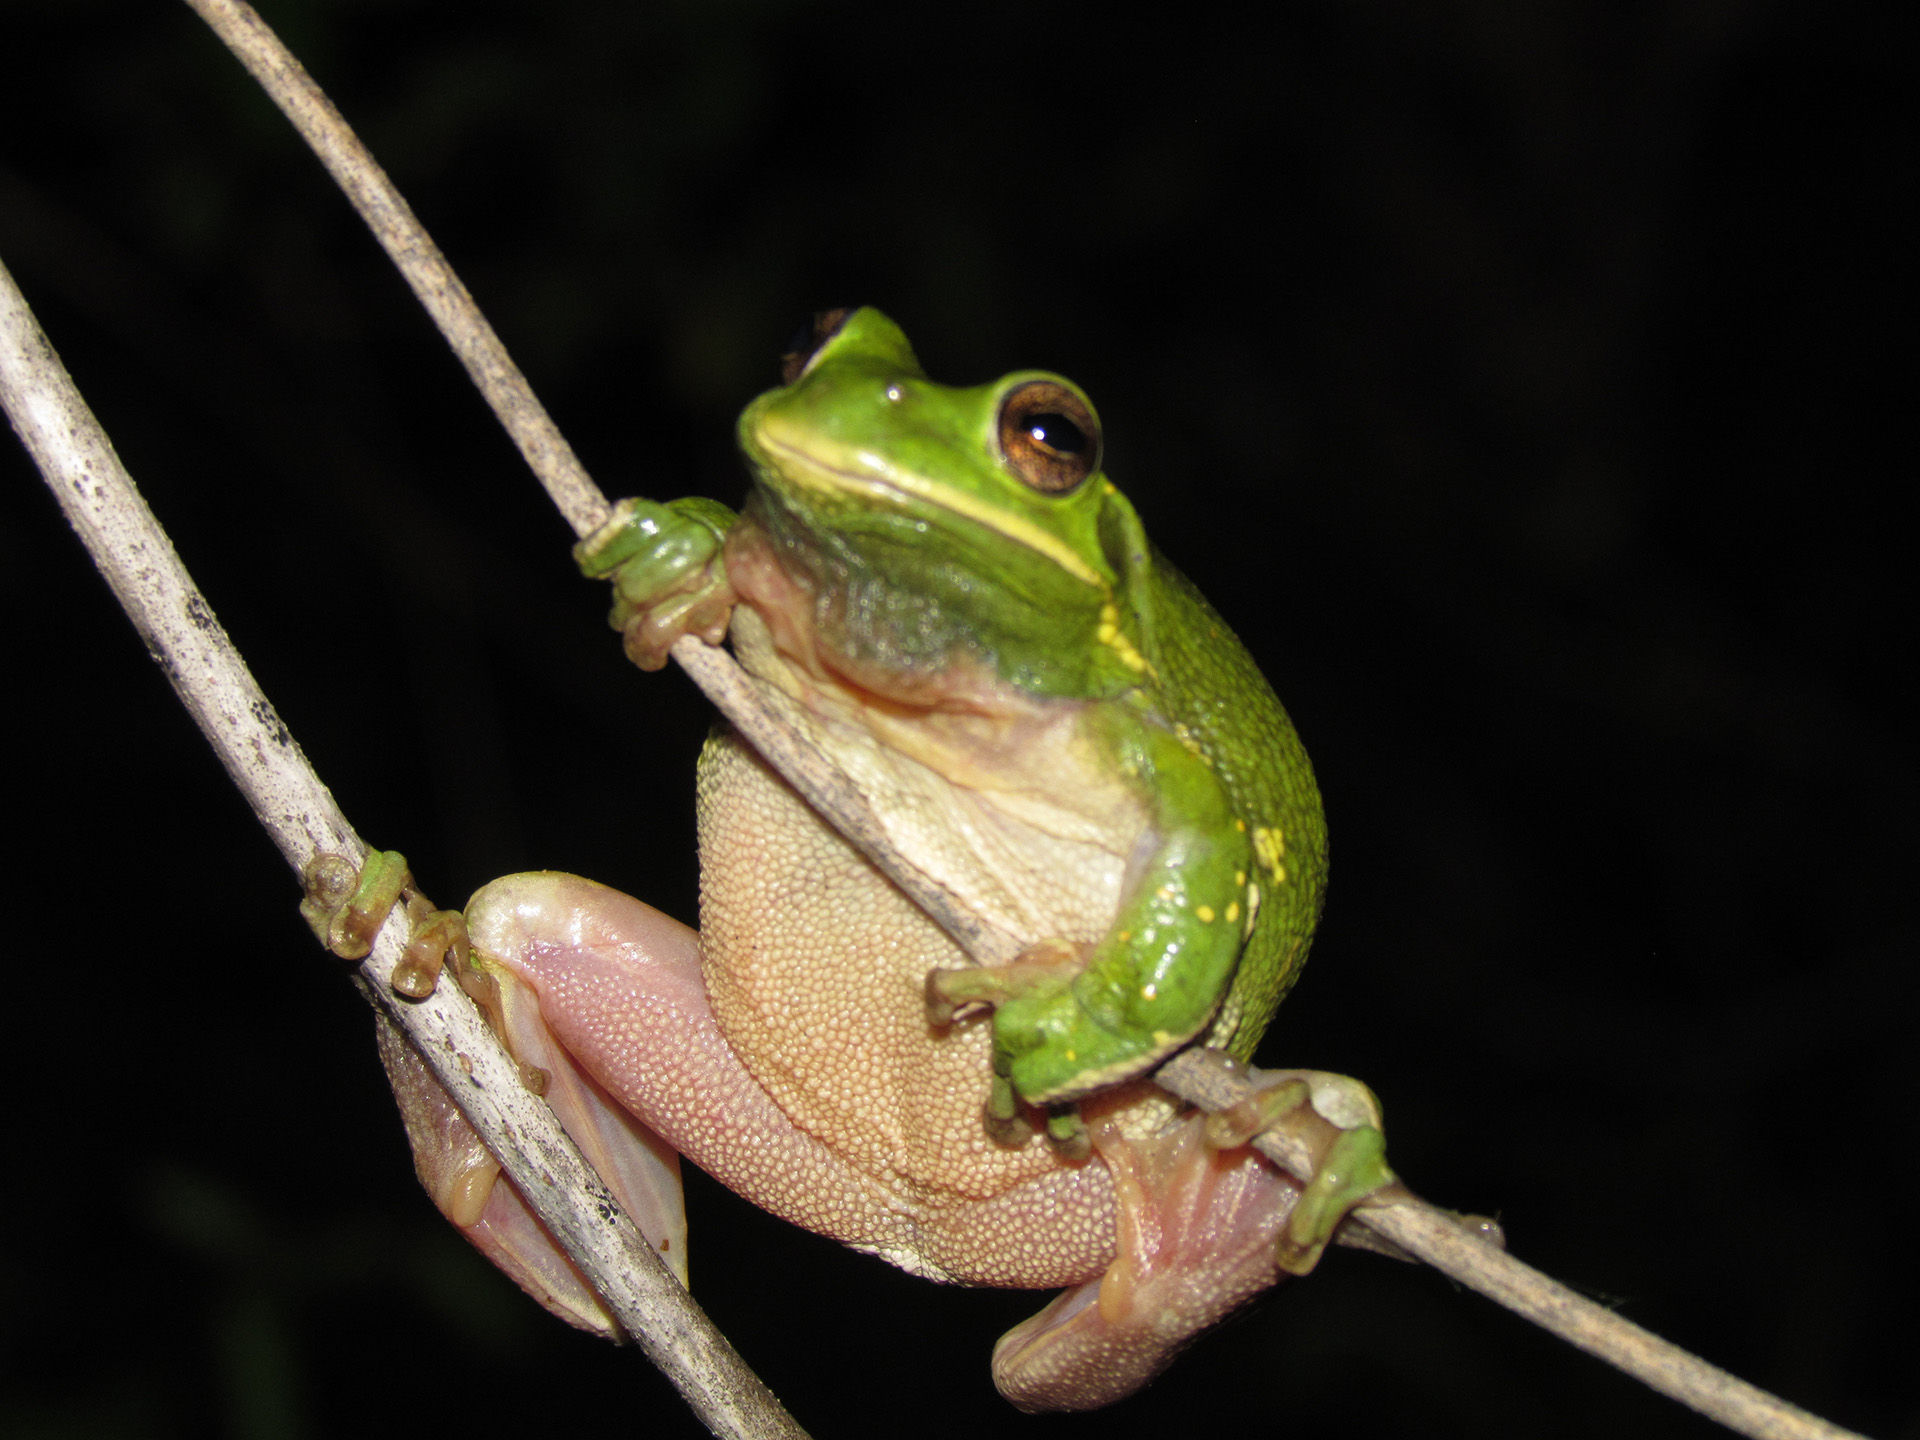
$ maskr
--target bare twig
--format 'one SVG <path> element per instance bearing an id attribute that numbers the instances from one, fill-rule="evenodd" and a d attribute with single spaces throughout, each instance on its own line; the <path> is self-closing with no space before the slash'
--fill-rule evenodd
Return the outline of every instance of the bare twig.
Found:
<path id="1" fill-rule="evenodd" d="M 120 462 L 5 269 L 0 266 L 0 402 L 122 606 L 236 783 L 297 874 L 319 853 L 341 854 L 358 865 L 367 852 L 241 660 Z M 745 1440 L 804 1435 L 673 1277 L 559 1127 L 547 1105 L 527 1092 L 516 1067 L 458 986 L 442 984 L 426 1002 L 396 999 L 388 982 L 407 940 L 404 923 L 386 925 L 361 971 L 362 989 L 386 1019 L 405 1033 L 511 1176 L 530 1205 L 584 1272 L 629 1334 L 682 1392 L 713 1433 Z"/>
<path id="2" fill-rule="evenodd" d="M 609 505 L 539 401 L 462 282 L 385 173 L 310 76 L 251 6 L 236 0 L 186 0 L 238 58 L 290 120 L 345 193 L 416 294 L 568 523 L 581 536 L 598 527 Z"/>
<path id="3" fill-rule="evenodd" d="M 188 0 L 237 54 L 319 154 L 429 310 L 575 531 L 584 534 L 604 516 L 607 507 L 453 272 L 382 172 L 325 97 L 254 12 L 239 0 Z M 1366 1209 L 1364 1222 L 1400 1247 L 1687 1405 L 1747 1435 L 1774 1440 L 1850 1435 L 1706 1364 L 1467 1234 L 1444 1211 L 1410 1200 Z M 987 930 L 959 904 L 889 852 L 856 788 L 781 719 L 779 698 L 747 676 L 725 654 L 684 638 L 672 652 L 724 713 L 788 780 L 979 960 L 1005 959 L 1005 938 Z M 1176 1095 L 1211 1108 L 1231 1100 L 1238 1077 L 1208 1076 L 1205 1057 L 1190 1053 L 1163 1067 L 1159 1077 Z M 1272 1158 L 1291 1169 L 1300 1163 L 1277 1146 Z"/>

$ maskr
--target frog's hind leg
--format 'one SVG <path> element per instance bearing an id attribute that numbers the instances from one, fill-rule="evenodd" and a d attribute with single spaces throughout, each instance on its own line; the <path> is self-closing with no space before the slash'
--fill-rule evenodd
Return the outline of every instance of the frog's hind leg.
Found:
<path id="1" fill-rule="evenodd" d="M 537 991 L 513 968 L 528 952 L 573 945 L 612 944 L 697 988 L 700 984 L 697 942 L 688 928 L 638 902 L 626 900 L 617 935 L 577 901 L 604 888 L 565 874 L 530 874 L 494 881 L 471 900 L 466 919 L 474 950 L 461 982 L 479 1000 L 530 1088 L 542 1095 L 615 1199 L 683 1283 L 687 1282 L 686 1227 L 677 1153 L 613 1099 L 575 1061 L 546 1025 Z M 614 1334 L 614 1322 L 508 1180 L 430 1072 L 399 1036 L 382 1031 L 382 1054 L 414 1152 L 416 1171 L 438 1207 L 484 1254 L 549 1310 L 581 1328 Z"/>
<path id="2" fill-rule="evenodd" d="M 1219 1150 L 1207 1144 L 1199 1117 L 1190 1117 L 1152 1140 L 1127 1140 L 1110 1120 L 1093 1123 L 1093 1147 L 1112 1173 L 1118 1204 L 1118 1253 L 1101 1278 L 1065 1291 L 1050 1306 L 1001 1337 L 993 1356 L 994 1383 L 1013 1404 L 1026 1411 L 1093 1409 L 1119 1400 L 1154 1378 L 1192 1339 L 1281 1277 L 1275 1244 L 1300 1193 L 1297 1186 L 1251 1149 Z"/>
<path id="3" fill-rule="evenodd" d="M 768 1211 L 934 1278 L 953 1278 L 918 1257 L 929 1242 L 921 1233 L 922 1214 L 790 1120 L 742 1063 L 719 1030 L 702 980 L 696 933 L 621 893 L 571 875 L 521 875 L 494 882 L 473 898 L 466 913 L 475 953 L 538 993 L 541 1023 L 608 1095 L 714 1178 Z"/>
<path id="4" fill-rule="evenodd" d="M 618 1334 L 617 1324 L 588 1283 L 561 1251 L 447 1093 L 401 1033 L 383 1018 L 378 1025 L 379 1050 L 413 1151 L 417 1176 L 439 1210 L 486 1258 L 547 1309 L 572 1325 L 610 1338 Z"/>

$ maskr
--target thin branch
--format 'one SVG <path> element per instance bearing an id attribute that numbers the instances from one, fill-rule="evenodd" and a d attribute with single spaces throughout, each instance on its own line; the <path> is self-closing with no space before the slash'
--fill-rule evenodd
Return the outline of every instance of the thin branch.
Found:
<path id="1" fill-rule="evenodd" d="M 583 536 L 602 523 L 609 507 L 458 277 L 385 173 L 336 108 L 253 8 L 242 0 L 186 0 L 238 58 L 314 150 L 421 301 L 575 533 Z M 752 680 L 723 652 L 686 637 L 671 652 L 715 705 L 798 790 L 886 873 L 898 882 L 978 960 L 1009 959 L 1019 945 L 983 926 L 955 896 L 934 889 L 891 851 L 858 789 L 781 718 L 781 696 Z"/>
<path id="2" fill-rule="evenodd" d="M 252 7 L 237 0 L 186 0 L 250 72 L 318 156 L 403 275 L 576 535 L 586 535 L 605 519 L 609 506 L 452 268 L 385 173 L 319 87 Z"/>
<path id="3" fill-rule="evenodd" d="M 255 12 L 239 0 L 187 0 L 233 49 L 324 161 L 419 296 L 577 533 L 585 534 L 605 513 L 605 504 L 443 257 L 342 118 Z M 1445 1211 L 1411 1200 L 1364 1210 L 1368 1226 L 1462 1282 L 1708 1416 L 1759 1440 L 1835 1440 L 1850 1434 L 1712 1367 L 1467 1234 Z M 1007 959 L 1007 938 L 982 926 L 961 904 L 891 852 L 858 790 L 781 718 L 781 696 L 748 677 L 724 654 L 686 637 L 672 653 L 728 718 L 798 790 L 978 960 Z M 1230 1096 L 1208 1077 L 1205 1057 L 1190 1053 L 1163 1067 L 1158 1077 L 1174 1094 L 1211 1108 Z M 1271 1157 L 1304 1180 L 1301 1160 L 1275 1145 Z M 1225 1076 L 1229 1088 L 1245 1084 L 1244 1077 Z"/>
<path id="4" fill-rule="evenodd" d="M 368 853 L 244 664 L 76 389 L 5 268 L 0 266 L 0 402 L 90 554 L 179 696 L 296 874 L 319 853 L 343 855 L 358 866 Z M 407 939 L 405 922 L 385 925 L 360 973 L 361 988 L 382 1015 L 405 1033 L 538 1214 L 649 1358 L 667 1374 L 713 1433 L 741 1440 L 801 1440 L 802 1431 L 686 1293 L 561 1130 L 546 1104 L 527 1092 L 517 1068 L 458 985 L 442 984 L 425 1002 L 400 1001 L 388 983 Z"/>

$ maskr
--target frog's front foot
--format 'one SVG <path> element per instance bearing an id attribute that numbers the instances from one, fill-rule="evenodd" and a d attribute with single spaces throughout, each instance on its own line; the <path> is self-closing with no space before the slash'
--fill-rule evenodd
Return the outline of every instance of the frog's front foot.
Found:
<path id="1" fill-rule="evenodd" d="M 1016 960 L 1004 965 L 932 970 L 925 980 L 925 999 L 929 1024 L 944 1030 L 959 1014 L 976 1005 L 998 1006 L 1013 999 L 1063 995 L 1084 969 L 1088 947 L 1060 938 L 1030 945 Z M 1024 1144 L 1036 1128 L 1012 1077 L 1011 1056 L 996 1045 L 993 1072 L 985 1108 L 985 1127 L 996 1142 L 1013 1148 Z M 1073 1163 L 1093 1153 L 1089 1135 L 1074 1103 L 1046 1106 L 1045 1132 L 1057 1155 Z"/>
<path id="2" fill-rule="evenodd" d="M 1263 1133 L 1282 1133 L 1303 1145 L 1313 1160 L 1313 1174 L 1276 1239 L 1276 1262 L 1289 1273 L 1305 1274 L 1312 1270 L 1336 1228 L 1356 1205 L 1399 1183 L 1386 1163 L 1380 1104 L 1369 1088 L 1355 1079 L 1316 1071 L 1266 1072 L 1259 1091 L 1232 1107 L 1207 1117 L 1206 1142 L 1220 1150 L 1236 1150 Z"/>
<path id="3" fill-rule="evenodd" d="M 700 496 L 663 503 L 631 498 L 618 501 L 607 521 L 574 547 L 575 560 L 586 576 L 611 580 L 616 596 L 608 622 L 623 634 L 627 656 L 644 671 L 663 668 L 671 645 L 687 633 L 717 645 L 725 635 L 735 600 L 721 553 L 726 533 L 736 517 L 724 506 Z"/>
<path id="4" fill-rule="evenodd" d="M 954 969 L 935 969 L 926 978 L 926 999 L 929 1021 L 937 1028 L 944 1028 L 961 1012 L 977 1003 L 995 1007 L 1015 998 L 1047 996 L 1064 992 L 1084 967 L 1088 947 L 1062 939 L 1050 939 L 1029 946 L 1008 964 Z"/>

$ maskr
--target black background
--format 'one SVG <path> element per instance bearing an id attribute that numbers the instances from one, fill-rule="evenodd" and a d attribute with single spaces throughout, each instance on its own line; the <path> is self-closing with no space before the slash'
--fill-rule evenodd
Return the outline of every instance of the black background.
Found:
<path id="1" fill-rule="evenodd" d="M 935 377 L 964 382 L 1035 364 L 1072 374 L 1102 407 L 1111 473 L 1256 652 L 1314 752 L 1331 814 L 1335 873 L 1322 941 L 1262 1056 L 1361 1075 L 1383 1095 L 1398 1169 L 1438 1202 L 1502 1214 L 1517 1253 L 1744 1376 L 1874 1435 L 1915 1434 L 1907 1160 L 1915 1131 L 1913 505 L 1900 287 L 1917 251 L 1894 29 L 1866 6 L 1777 0 L 1300 3 L 1227 22 L 1199 5 L 1120 22 L 1099 6 L 290 0 L 266 10 L 393 172 L 609 492 L 741 494 L 730 422 L 815 307 L 870 301 L 903 323 Z M 184 6 L 123 0 L 0 0 L 0 250 L 262 683 L 364 834 L 404 850 L 443 903 L 513 868 L 572 868 L 692 915 L 691 762 L 707 718 L 685 679 L 628 670 L 551 512 L 409 297 L 295 137 Z M 4 1044 L 14 1160 L 0 1203 L 0 1430 L 10 1435 L 693 1433 L 693 1421 L 640 1360 L 549 1324 L 438 1227 L 414 1185 L 357 999 L 295 918 L 296 892 L 10 442 L 0 447 L 14 881 Z M 1346 1253 L 1204 1344 L 1147 1394 L 1099 1417 L 1020 1418 L 990 1391 L 989 1342 L 1044 1297 L 935 1288 L 769 1220 L 697 1176 L 690 1181 L 695 1291 L 815 1434 L 1025 1434 L 1708 1435 L 1712 1427 L 1428 1273 Z"/>

